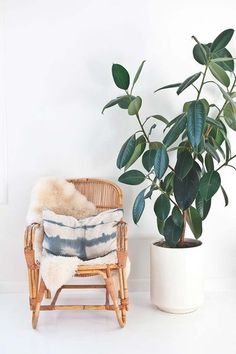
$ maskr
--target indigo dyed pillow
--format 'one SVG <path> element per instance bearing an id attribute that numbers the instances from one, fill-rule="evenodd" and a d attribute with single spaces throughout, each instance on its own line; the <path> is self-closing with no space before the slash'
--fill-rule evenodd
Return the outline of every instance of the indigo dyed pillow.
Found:
<path id="1" fill-rule="evenodd" d="M 123 217 L 123 209 L 113 209 L 102 212 L 94 216 L 79 220 L 71 216 L 59 215 L 48 209 L 43 210 L 43 221 L 44 235 L 43 248 L 49 253 L 60 256 L 76 256 L 83 260 L 87 260 L 104 256 L 117 249 L 117 244 L 116 235 L 117 237 L 116 225 Z"/>

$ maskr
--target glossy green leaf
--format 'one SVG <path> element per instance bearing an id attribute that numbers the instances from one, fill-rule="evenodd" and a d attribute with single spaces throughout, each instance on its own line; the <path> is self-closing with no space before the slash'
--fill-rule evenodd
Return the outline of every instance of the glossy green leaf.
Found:
<path id="1" fill-rule="evenodd" d="M 128 107 L 131 101 L 135 99 L 135 96 L 131 95 L 124 95 L 126 96 L 121 96 L 121 100 L 118 101 L 118 106 L 123 109 L 128 109 Z"/>
<path id="2" fill-rule="evenodd" d="M 116 163 L 118 168 L 120 169 L 124 167 L 127 164 L 134 152 L 136 140 L 135 139 L 135 135 L 132 135 L 123 145 L 118 155 Z"/>
<path id="3" fill-rule="evenodd" d="M 223 69 L 230 72 L 234 71 L 234 61 L 230 52 L 225 48 L 224 48 L 220 50 L 212 53 L 212 58 L 211 60 L 217 63 Z"/>
<path id="4" fill-rule="evenodd" d="M 120 103 L 121 102 L 123 102 L 128 99 L 126 98 L 128 97 L 126 94 L 125 96 L 121 96 L 114 99 L 110 101 L 103 107 L 102 114 L 104 113 L 104 110 L 113 106 Z"/>
<path id="5" fill-rule="evenodd" d="M 209 136 L 212 136 L 217 143 L 217 144 L 221 145 L 223 143 L 224 139 L 224 137 L 222 133 L 221 129 L 217 128 L 214 126 L 213 126 L 210 132 Z"/>
<path id="6" fill-rule="evenodd" d="M 175 173 L 172 171 L 166 175 L 163 182 L 163 186 L 162 186 L 164 191 L 169 195 L 173 192 L 173 185 L 174 177 Z"/>
<path id="7" fill-rule="evenodd" d="M 163 194 L 161 194 L 156 200 L 155 204 L 154 205 L 154 211 L 158 219 L 158 220 L 163 221 L 168 217 L 170 210 L 170 202 L 168 198 Z"/>
<path id="8" fill-rule="evenodd" d="M 170 247 L 176 247 L 177 244 L 180 238 L 182 233 L 183 227 L 180 227 L 175 224 L 171 216 L 170 217 L 169 216 L 165 222 L 165 224 L 163 230 L 163 234 L 167 243 Z"/>
<path id="9" fill-rule="evenodd" d="M 180 209 L 175 206 L 174 206 L 172 210 L 172 219 L 175 224 L 179 227 L 181 228 L 183 224 L 183 216 L 180 210 Z"/>
<path id="10" fill-rule="evenodd" d="M 231 106 L 236 106 L 236 103 L 230 95 L 219 85 L 217 85 L 220 90 L 222 93 L 222 94 L 226 101 L 228 101 L 233 105 Z"/>
<path id="11" fill-rule="evenodd" d="M 193 233 L 195 238 L 197 239 L 201 236 L 202 232 L 202 220 L 198 212 L 194 207 L 190 206 L 190 207 L 187 211 L 187 221 L 189 225 L 191 230 Z"/>
<path id="12" fill-rule="evenodd" d="M 206 117 L 206 122 L 212 126 L 216 126 L 218 128 L 222 129 L 222 125 L 220 120 L 213 119 L 209 117 Z"/>
<path id="13" fill-rule="evenodd" d="M 209 112 L 209 104 L 207 100 L 205 99 L 201 99 L 198 101 L 202 102 L 202 103 L 204 107 L 206 117 L 207 116 Z M 197 102 L 195 101 L 188 101 L 190 102 L 185 102 L 183 108 L 183 112 L 187 113 L 188 110 L 192 102 Z"/>
<path id="14" fill-rule="evenodd" d="M 174 181 L 174 193 L 177 203 L 181 210 L 184 210 L 190 207 L 190 206 L 193 202 L 197 194 L 198 189 L 199 185 L 199 178 L 195 166 L 194 166 L 185 177 L 181 181 L 175 174 Z"/>
<path id="15" fill-rule="evenodd" d="M 158 179 L 161 179 L 166 171 L 168 167 L 169 161 L 169 159 L 165 146 L 163 145 L 157 149 L 154 161 L 154 170 L 156 175 Z"/>
<path id="16" fill-rule="evenodd" d="M 230 41 L 233 35 L 234 31 L 233 29 L 227 29 L 220 33 L 213 42 L 211 46 L 211 51 L 214 52 L 215 52 L 225 47 Z"/>
<path id="17" fill-rule="evenodd" d="M 212 198 L 214 194 L 218 191 L 219 188 L 221 183 L 221 179 L 219 173 L 216 171 L 210 171 L 203 175 L 203 176 L 200 181 L 199 188 L 200 193 L 202 197 L 204 200 L 208 200 Z"/>
<path id="18" fill-rule="evenodd" d="M 128 72 L 122 65 L 118 64 L 113 64 L 112 67 L 112 73 L 113 79 L 117 87 L 121 89 L 127 90 L 129 86 L 130 80 L 129 74 Z"/>
<path id="19" fill-rule="evenodd" d="M 176 122 L 183 116 L 184 116 L 183 112 L 181 115 L 179 115 L 173 119 L 169 122 L 168 123 L 163 131 L 164 132 L 165 132 L 167 128 L 171 127 Z"/>
<path id="20" fill-rule="evenodd" d="M 199 63 L 203 65 L 206 65 L 208 60 L 205 45 L 201 44 L 202 45 L 196 44 L 193 49 L 193 55 L 195 60 Z M 204 49 L 204 50 L 202 49 L 203 47 Z"/>
<path id="21" fill-rule="evenodd" d="M 209 172 L 213 170 L 214 170 L 214 164 L 212 156 L 208 153 L 206 153 L 205 158 L 205 164 L 207 172 Z"/>
<path id="22" fill-rule="evenodd" d="M 169 122 L 167 119 L 160 115 L 151 115 L 153 116 L 149 116 L 160 121 L 166 124 L 166 126 Z"/>
<path id="23" fill-rule="evenodd" d="M 216 141 L 210 136 L 209 137 L 209 141 L 211 144 L 215 149 L 216 152 L 218 150 L 222 156 L 223 158 L 224 160 L 225 158 L 225 153 L 223 149 L 222 149 L 220 145 L 218 145 Z"/>
<path id="24" fill-rule="evenodd" d="M 143 66 L 145 62 L 145 60 L 144 60 L 139 67 L 135 75 L 132 86 L 131 91 L 132 93 L 133 89 L 133 88 L 139 77 L 142 70 Z"/>
<path id="25" fill-rule="evenodd" d="M 200 77 L 201 73 L 202 72 L 199 72 L 187 78 L 179 87 L 177 91 L 178 96 L 181 92 L 182 92 L 188 87 L 191 85 Z"/>
<path id="26" fill-rule="evenodd" d="M 145 189 L 141 191 L 136 198 L 133 207 L 132 214 L 134 223 L 137 224 L 141 217 L 143 213 L 145 206 L 145 201 L 144 194 L 146 189 Z"/>
<path id="27" fill-rule="evenodd" d="M 196 198 L 195 205 L 196 203 L 196 209 L 197 209 L 200 216 L 203 221 L 207 216 L 209 212 L 211 205 L 211 199 L 207 200 L 207 201 L 203 199 L 200 193 L 201 192 L 198 192 Z"/>
<path id="28" fill-rule="evenodd" d="M 213 62 L 210 62 L 209 67 L 210 70 L 213 76 L 220 82 L 225 86 L 228 87 L 230 85 L 230 81 L 229 77 L 223 68 L 217 64 Z"/>
<path id="29" fill-rule="evenodd" d="M 123 183 L 125 184 L 132 185 L 137 185 L 141 183 L 145 180 L 145 175 L 141 172 L 137 170 L 129 170 L 131 171 L 127 171 L 120 176 L 118 180 Z"/>
<path id="30" fill-rule="evenodd" d="M 141 97 L 137 96 L 133 101 L 131 101 L 128 107 L 128 114 L 130 115 L 134 115 L 138 114 L 138 113 L 140 109 L 142 104 L 142 100 Z"/>
<path id="31" fill-rule="evenodd" d="M 142 163 L 145 169 L 146 169 L 149 173 L 154 164 L 155 154 L 156 156 L 156 151 L 152 149 L 150 150 L 148 150 L 143 154 L 142 159 Z"/>
<path id="32" fill-rule="evenodd" d="M 192 167 L 193 165 L 193 161 L 191 153 L 188 151 L 183 151 L 179 153 L 177 158 L 177 162 L 175 166 L 175 172 L 178 178 L 182 180 L 188 173 Z"/>
<path id="33" fill-rule="evenodd" d="M 142 155 L 144 150 L 145 150 L 146 144 L 146 140 L 144 136 L 142 134 L 135 142 L 135 147 L 132 155 L 130 159 L 126 165 L 125 166 L 125 170 L 126 170 Z"/>
<path id="34" fill-rule="evenodd" d="M 225 207 L 228 205 L 229 201 L 227 194 L 224 188 L 222 187 L 224 186 L 221 186 L 221 190 L 224 198 L 225 203 Z"/>
<path id="35" fill-rule="evenodd" d="M 227 124 L 232 130 L 236 131 L 236 106 L 232 106 L 230 102 L 228 102 L 225 107 L 223 112 L 224 114 L 224 118 Z"/>
<path id="36" fill-rule="evenodd" d="M 162 87 L 154 91 L 154 93 L 164 89 L 175 88 L 180 86 L 182 84 L 180 83 L 176 83 L 174 84 L 170 84 Z"/>
<path id="37" fill-rule="evenodd" d="M 167 147 L 168 147 L 176 141 L 185 128 L 186 126 L 186 121 L 187 119 L 185 114 L 183 114 L 179 116 L 175 123 L 165 136 L 163 140 L 163 144 Z"/>
<path id="38" fill-rule="evenodd" d="M 205 144 L 205 148 L 208 153 L 219 163 L 220 162 L 220 158 L 217 152 L 215 147 L 211 145 L 209 141 L 206 141 Z"/>
<path id="39" fill-rule="evenodd" d="M 193 101 L 190 105 L 187 114 L 187 132 L 189 140 L 194 149 L 196 149 L 199 144 L 201 140 L 205 123 L 205 111 L 203 103 L 200 101 Z"/>

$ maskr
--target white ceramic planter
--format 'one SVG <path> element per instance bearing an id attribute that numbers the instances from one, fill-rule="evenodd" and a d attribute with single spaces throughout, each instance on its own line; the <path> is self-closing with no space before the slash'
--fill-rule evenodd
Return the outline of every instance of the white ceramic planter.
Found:
<path id="1" fill-rule="evenodd" d="M 200 307 L 203 301 L 204 290 L 203 287 L 203 247 L 200 241 L 196 241 L 199 242 L 198 246 L 187 248 L 166 248 L 153 244 L 151 246 L 151 265 L 150 269 L 151 281 L 151 302 L 161 310 L 172 313 L 186 313 L 191 312 Z"/>

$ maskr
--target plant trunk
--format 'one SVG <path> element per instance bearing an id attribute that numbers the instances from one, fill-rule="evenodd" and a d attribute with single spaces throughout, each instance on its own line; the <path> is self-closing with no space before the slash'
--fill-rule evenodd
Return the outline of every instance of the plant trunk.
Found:
<path id="1" fill-rule="evenodd" d="M 187 214 L 187 210 L 184 210 L 183 213 L 183 230 L 180 238 L 178 244 L 178 245 L 181 249 L 184 245 L 185 241 L 185 236 L 186 222 Z"/>

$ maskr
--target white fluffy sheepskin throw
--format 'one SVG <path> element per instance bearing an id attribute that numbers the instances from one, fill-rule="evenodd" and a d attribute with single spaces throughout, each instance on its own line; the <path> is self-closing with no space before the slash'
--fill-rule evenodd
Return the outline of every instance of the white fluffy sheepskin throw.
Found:
<path id="1" fill-rule="evenodd" d="M 38 183 L 35 186 L 32 191 L 28 214 L 27 215 L 27 224 L 36 223 L 41 224 L 42 220 L 42 212 L 44 208 L 50 209 L 51 210 L 58 214 L 69 215 L 79 219 L 92 215 L 96 214 L 96 208 L 94 204 L 88 201 L 86 197 L 79 192 L 75 187 L 73 183 L 68 183 L 65 179 L 54 177 L 45 177 L 40 179 Z"/>
<path id="2" fill-rule="evenodd" d="M 40 264 L 41 275 L 47 288 L 53 293 L 59 288 L 70 280 L 79 265 L 88 264 L 113 264 L 117 262 L 117 255 L 115 251 L 106 256 L 87 261 L 83 261 L 77 257 L 72 257 L 54 256 L 43 251 L 42 246 L 44 235 L 42 224 L 42 213 L 43 209 L 47 208 L 59 214 L 68 215 L 80 219 L 96 214 L 96 208 L 94 204 L 88 201 L 86 197 L 77 190 L 72 183 L 70 183 L 63 179 L 54 177 L 46 177 L 40 179 L 40 180 L 33 189 L 29 208 L 27 216 L 27 224 L 36 223 L 40 224 L 40 228 L 36 229 L 34 247 L 36 259 Z M 126 272 L 128 277 L 130 270 L 130 262 L 128 258 L 127 263 Z M 116 274 L 113 279 L 118 288 L 118 279 Z"/>

